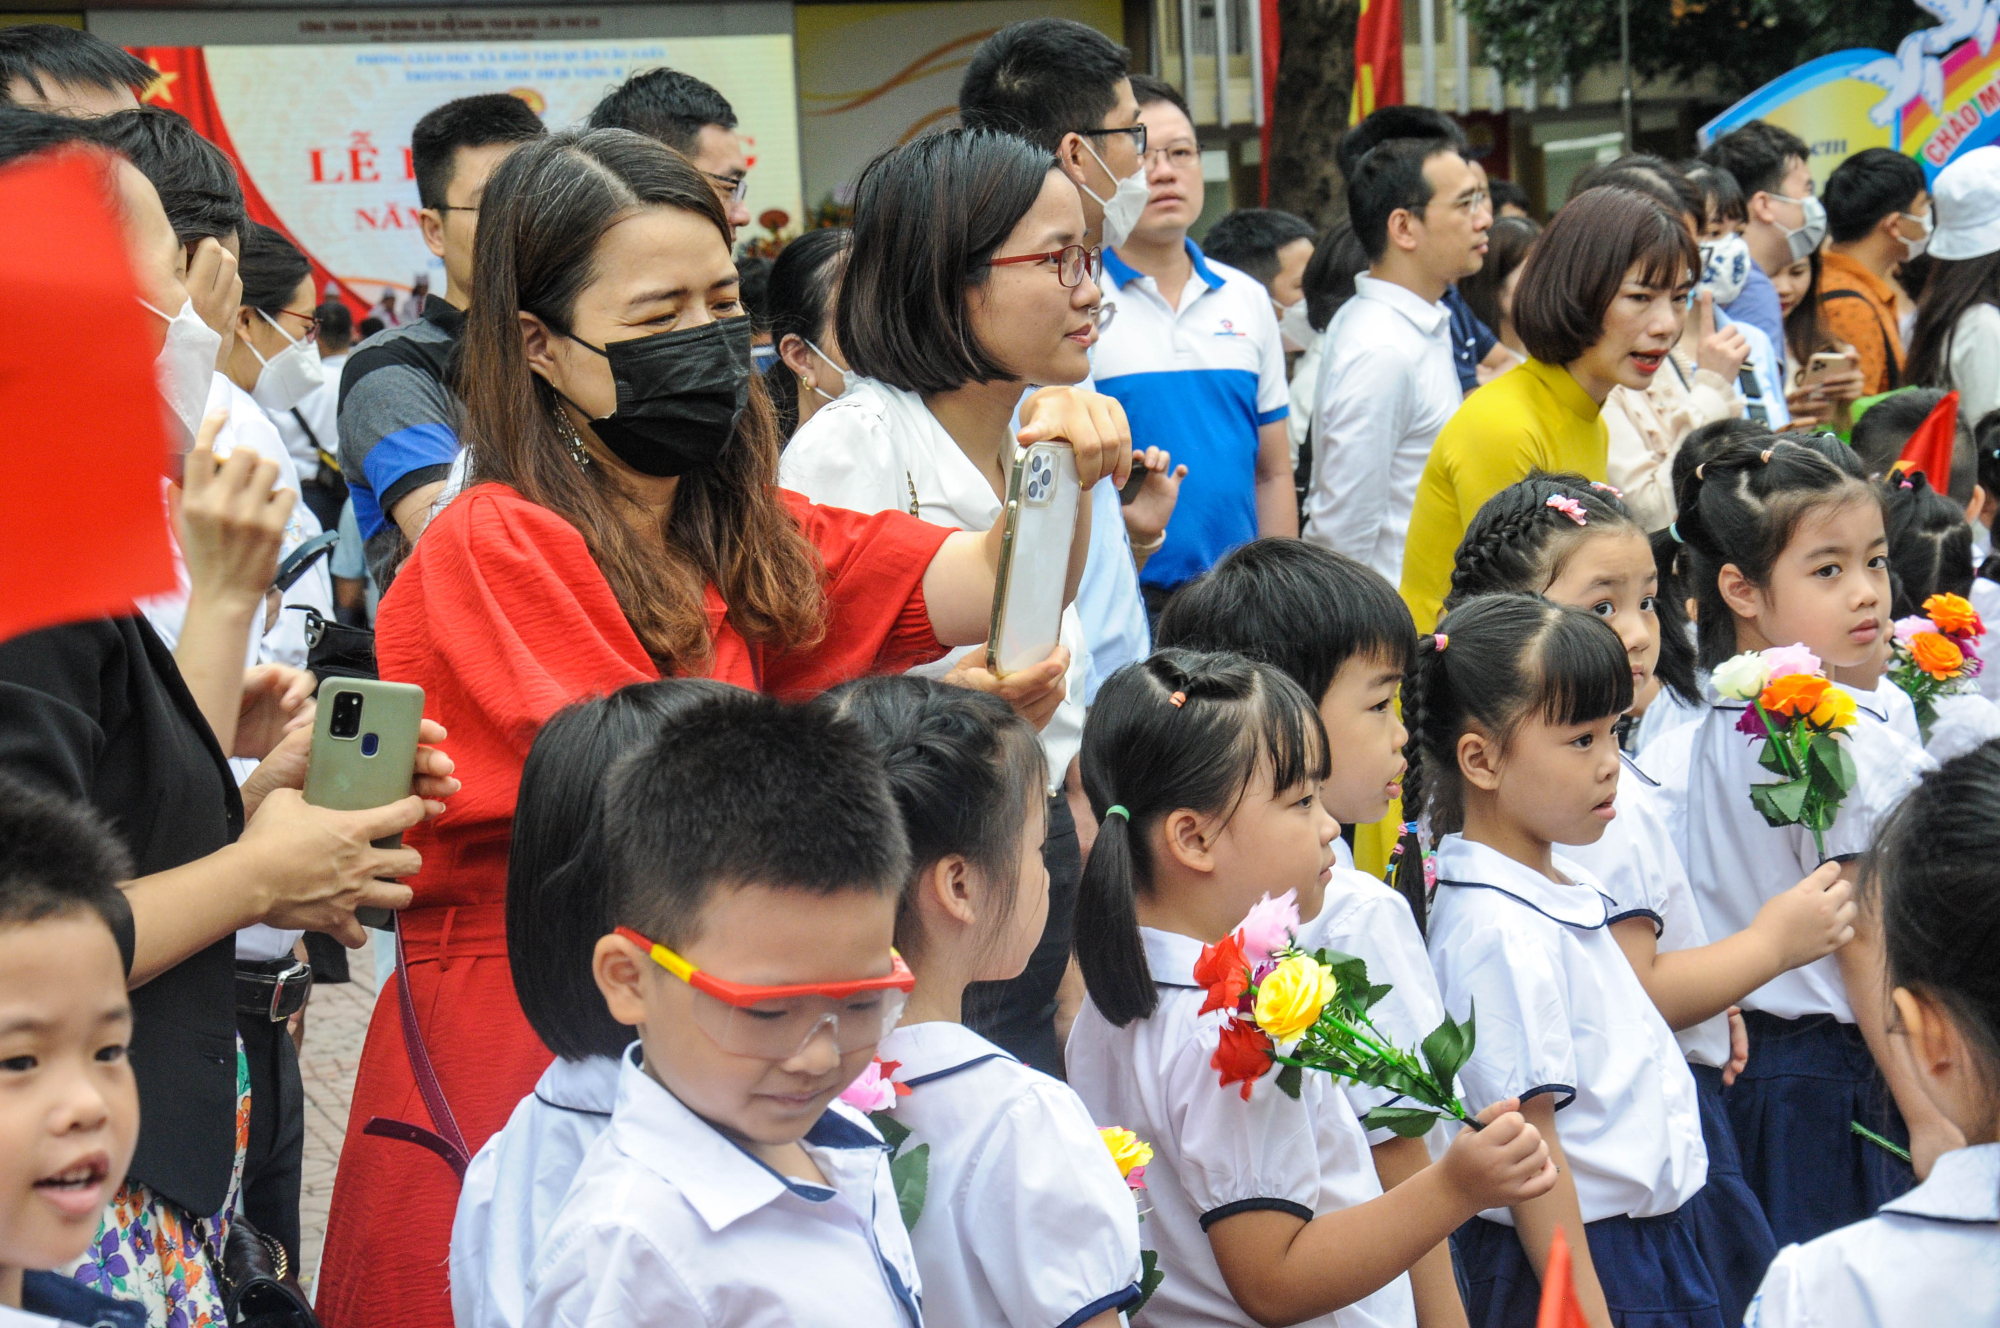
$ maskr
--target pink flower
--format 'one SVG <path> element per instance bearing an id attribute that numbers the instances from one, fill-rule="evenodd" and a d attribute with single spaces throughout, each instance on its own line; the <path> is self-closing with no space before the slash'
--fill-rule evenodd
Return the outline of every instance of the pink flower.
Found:
<path id="1" fill-rule="evenodd" d="M 1578 500 L 1558 494 L 1552 494 L 1546 501 L 1545 506 L 1567 516 L 1579 526 L 1586 526 L 1588 519 L 1586 510 Z"/>
<path id="2" fill-rule="evenodd" d="M 897 1097 L 909 1094 L 910 1090 L 906 1085 L 893 1082 L 891 1076 L 900 1066 L 900 1062 L 883 1062 L 878 1058 L 873 1060 L 839 1096 L 840 1100 L 867 1114 L 893 1108 Z"/>
<path id="3" fill-rule="evenodd" d="M 1790 675 L 1808 675 L 1820 673 L 1821 660 L 1801 643 L 1788 646 L 1772 647 L 1761 653 L 1769 668 L 1769 679 L 1773 680 Z"/>
<path id="4" fill-rule="evenodd" d="M 1267 893 L 1249 911 L 1239 929 L 1244 955 L 1253 967 L 1269 960 L 1275 952 L 1289 946 L 1300 921 L 1296 900 L 1296 890 L 1292 890 L 1273 900 Z"/>
<path id="5" fill-rule="evenodd" d="M 1124 1178 L 1130 1190 L 1137 1191 L 1145 1188 L 1144 1182 L 1145 1164 L 1133 1168 Z"/>
<path id="6" fill-rule="evenodd" d="M 1907 645 L 1920 633 L 1938 631 L 1930 619 L 1921 615 L 1912 615 L 1896 620 L 1893 624 L 1894 636 L 1898 643 Z"/>

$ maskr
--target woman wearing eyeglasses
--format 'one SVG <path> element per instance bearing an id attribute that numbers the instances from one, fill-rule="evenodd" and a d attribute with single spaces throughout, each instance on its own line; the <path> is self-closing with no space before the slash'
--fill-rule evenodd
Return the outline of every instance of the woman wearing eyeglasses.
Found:
<path id="1" fill-rule="evenodd" d="M 706 676 L 791 699 L 870 672 L 896 672 L 987 636 L 1000 539 L 926 524 L 899 508 L 870 515 L 824 507 L 778 487 L 778 436 L 769 402 L 755 376 L 724 209 L 705 177 L 677 153 L 627 130 L 557 133 L 514 150 L 484 192 L 461 367 L 470 484 L 428 527 L 380 608 L 376 647 L 383 677 L 424 686 L 427 713 L 444 724 L 463 792 L 433 829 L 410 837 L 427 864 L 400 919 L 414 1026 L 467 1152 L 481 1148 L 552 1060 L 520 1010 L 507 961 L 506 886 L 511 823 L 524 759 L 540 724 L 566 703 L 665 675 Z M 318 1311 L 327 1328 L 444 1328 L 452 1322 L 445 1268 L 457 1187 L 445 1164 L 399 1140 L 364 1134 L 371 1117 L 399 1119 L 449 1135 L 418 1089 L 397 985 L 385 989 L 359 1067 L 319 1281 Z M 1046 426 L 1071 443 L 1084 481 L 1129 473 L 1129 439 L 1084 423 Z M 1079 529 L 1070 551 L 1070 586 L 1081 573 L 1089 531 Z"/>
<path id="2" fill-rule="evenodd" d="M 1083 248 L 1084 218 L 1077 191 L 1046 151 L 1010 134 L 958 129 L 921 138 L 877 157 L 857 185 L 852 246 L 836 312 L 836 335 L 854 375 L 845 394 L 816 411 L 787 445 L 779 470 L 783 484 L 816 500 L 862 511 L 904 511 L 932 523 L 983 532 L 998 525 L 1018 442 L 1014 416 L 1029 385 L 1070 385 L 1087 378 L 1100 298 L 1097 250 Z M 983 653 L 959 651 L 912 671 L 998 691 L 1041 730 L 1052 783 L 1045 857 L 1052 877 L 1049 917 L 1042 944 L 1023 975 L 1009 983 L 976 985 L 966 1002 L 968 1024 L 1038 1069 L 1059 1072 L 1059 1047 L 1053 1012 L 1070 951 L 1070 919 L 1082 864 L 1072 813 L 1061 791 L 1065 770 L 1080 748 L 1088 654 L 1076 608 L 1065 609 L 1059 647 L 1044 664 L 997 681 L 982 668 Z M 1059 395 L 1122 433 L 1123 409 L 1109 397 L 1062 389 Z M 1030 404 L 1041 407 L 1058 393 L 1043 393 Z"/>

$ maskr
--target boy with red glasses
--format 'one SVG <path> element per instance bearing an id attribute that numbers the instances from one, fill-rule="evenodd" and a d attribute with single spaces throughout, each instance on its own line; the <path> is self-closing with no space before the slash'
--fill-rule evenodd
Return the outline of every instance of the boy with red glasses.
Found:
<path id="1" fill-rule="evenodd" d="M 597 943 L 592 969 L 613 1019 L 637 1028 L 639 1041 L 622 1059 L 612 1123 L 586 1155 L 529 1275 L 527 1328 L 691 1324 L 920 1325 L 918 1276 L 879 1137 L 860 1114 L 834 1099 L 870 1062 L 876 1045 L 895 1025 L 914 979 L 891 947 L 908 847 L 883 771 L 868 742 L 847 722 L 748 693 L 710 704 L 622 760 L 607 777 L 604 808 L 612 929 Z"/>

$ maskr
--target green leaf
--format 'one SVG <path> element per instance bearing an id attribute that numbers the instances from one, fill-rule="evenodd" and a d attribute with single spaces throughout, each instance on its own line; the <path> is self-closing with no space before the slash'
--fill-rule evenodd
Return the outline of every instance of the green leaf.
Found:
<path id="1" fill-rule="evenodd" d="M 1429 1132 L 1439 1118 L 1439 1112 L 1423 1108 L 1395 1106 L 1380 1106 L 1370 1110 L 1361 1120 L 1364 1130 L 1389 1129 L 1401 1138 L 1418 1138 Z"/>
<path id="2" fill-rule="evenodd" d="M 923 1209 L 927 1194 L 929 1143 L 919 1145 L 909 1153 L 892 1158 L 890 1165 L 891 1177 L 906 1230 L 912 1230 Z"/>
<path id="3" fill-rule="evenodd" d="M 1275 1080 L 1276 1086 L 1294 1100 L 1300 1099 L 1302 1088 L 1302 1071 L 1300 1066 L 1295 1064 L 1287 1064 L 1280 1069 Z"/>
<path id="4" fill-rule="evenodd" d="M 1766 739 L 1765 744 L 1758 757 L 1758 765 L 1781 776 L 1789 776 L 1791 772 L 1788 756 L 1781 746 L 1782 740 L 1774 736 Z"/>
<path id="5" fill-rule="evenodd" d="M 892 1158 L 911 1134 L 911 1127 L 895 1118 L 889 1109 L 869 1113 L 869 1118 L 890 1148 Z"/>
<path id="6" fill-rule="evenodd" d="M 1457 1072 L 1469 1057 L 1469 1049 L 1464 1046 L 1464 1033 L 1447 1013 L 1443 1022 L 1421 1043 L 1421 1052 L 1439 1088 L 1449 1095 Z"/>
<path id="7" fill-rule="evenodd" d="M 1750 798 L 1756 810 L 1775 828 L 1800 823 L 1811 784 L 1810 778 L 1800 778 L 1781 783 L 1753 785 L 1750 791 Z"/>
<path id="8" fill-rule="evenodd" d="M 1353 996 L 1369 990 L 1370 985 L 1365 961 L 1358 957 L 1329 949 L 1323 949 L 1314 957 L 1331 969 L 1338 991 L 1351 1001 Z"/>
<path id="9" fill-rule="evenodd" d="M 1139 1284 L 1141 1296 L 1126 1312 L 1128 1318 L 1136 1316 L 1164 1280 L 1165 1272 L 1158 1267 L 1158 1253 L 1153 1250 L 1141 1250 L 1142 1274 Z"/>
<path id="10" fill-rule="evenodd" d="M 1368 988 L 1363 998 L 1359 1002 L 1360 1008 L 1364 1011 L 1371 1008 L 1390 993 L 1393 989 L 1393 984 L 1376 984 Z"/>

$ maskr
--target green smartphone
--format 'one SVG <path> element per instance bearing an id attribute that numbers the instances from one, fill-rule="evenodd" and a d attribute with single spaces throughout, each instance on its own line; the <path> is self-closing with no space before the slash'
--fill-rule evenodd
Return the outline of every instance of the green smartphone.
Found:
<path id="1" fill-rule="evenodd" d="M 304 799 L 311 804 L 338 810 L 363 810 L 393 803 L 409 795 L 424 701 L 424 690 L 416 685 L 357 678 L 329 677 L 320 686 Z M 364 925 L 383 930 L 393 929 L 393 913 L 388 909 L 362 908 L 355 915 Z M 377 848 L 399 848 L 402 836 L 398 833 L 373 841 Z"/>

